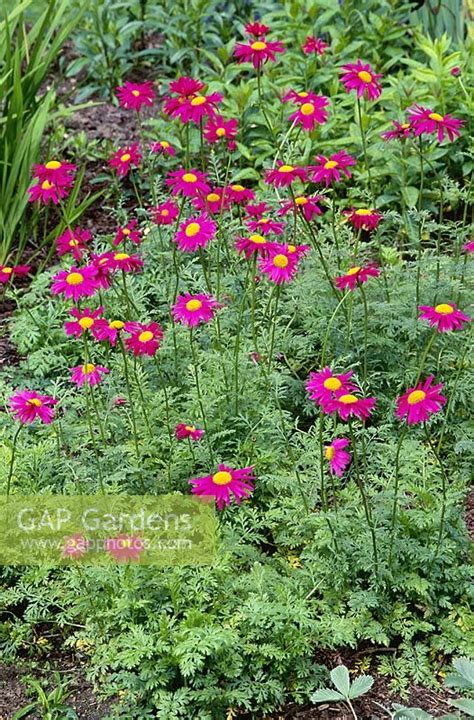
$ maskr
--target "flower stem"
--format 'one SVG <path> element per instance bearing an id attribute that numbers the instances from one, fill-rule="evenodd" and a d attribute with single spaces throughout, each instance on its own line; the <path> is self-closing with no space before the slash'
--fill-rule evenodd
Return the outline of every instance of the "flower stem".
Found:
<path id="1" fill-rule="evenodd" d="M 10 461 L 9 470 L 7 481 L 7 490 L 6 494 L 8 498 L 10 493 L 11 481 L 13 473 L 15 459 L 16 453 L 17 440 L 20 432 L 23 426 L 19 424 L 14 436 L 13 441 L 12 453 Z"/>
<path id="2" fill-rule="evenodd" d="M 441 472 L 442 482 L 442 499 L 439 531 L 437 543 L 433 557 L 430 566 L 434 563 L 438 555 L 441 545 L 443 536 L 446 507 L 446 497 L 448 481 L 448 478 L 439 454 L 435 446 L 432 442 L 427 426 L 424 423 L 424 428 L 427 441 L 437 461 Z"/>
<path id="3" fill-rule="evenodd" d="M 198 362 L 192 326 L 190 329 L 190 340 L 193 362 L 194 376 L 199 405 L 202 418 L 208 447 L 212 464 L 214 464 L 214 456 L 208 430 L 208 428 L 199 379 Z"/>
<path id="4" fill-rule="evenodd" d="M 399 482 L 399 461 L 402 444 L 406 434 L 406 427 L 404 427 L 400 434 L 397 446 L 395 458 L 395 478 L 393 502 L 392 513 L 391 517 L 390 538 L 389 545 L 388 564 L 391 564 L 394 540 L 395 536 L 397 512 L 398 506 Z"/>
<path id="5" fill-rule="evenodd" d="M 270 344 L 268 362 L 268 368 L 269 374 L 271 371 L 273 356 L 275 337 L 275 331 L 277 316 L 278 307 L 281 289 L 280 285 L 275 285 L 275 298 L 273 311 L 272 316 L 271 325 L 270 340 Z"/>
<path id="6" fill-rule="evenodd" d="M 360 290 L 363 303 L 364 315 L 364 350 L 363 373 L 363 382 L 364 387 L 367 379 L 367 366 L 368 344 L 368 311 L 366 295 L 363 286 L 359 283 Z"/>
<path id="7" fill-rule="evenodd" d="M 373 189 L 371 175 L 370 166 L 368 158 L 366 136 L 362 121 L 362 114 L 360 98 L 357 96 L 357 103 L 358 113 L 359 125 L 361 136 L 364 155 L 364 159 L 367 172 L 368 182 L 368 186 L 372 199 L 375 208 L 375 197 Z"/>
<path id="8" fill-rule="evenodd" d="M 129 374 L 128 361 L 127 355 L 123 341 L 120 336 L 120 347 L 124 363 L 124 371 L 125 379 L 129 400 L 130 410 L 134 440 L 136 455 L 137 462 L 141 461 L 140 460 L 140 455 L 138 445 L 138 439 L 136 421 L 132 394 Z"/>

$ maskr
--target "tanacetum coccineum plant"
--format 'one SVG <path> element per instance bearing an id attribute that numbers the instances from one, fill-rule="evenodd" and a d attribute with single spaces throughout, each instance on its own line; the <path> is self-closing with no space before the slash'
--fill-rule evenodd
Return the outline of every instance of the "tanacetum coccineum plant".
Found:
<path id="1" fill-rule="evenodd" d="M 228 59 L 229 83 L 183 74 L 163 85 L 129 79 L 117 88 L 117 104 L 133 119 L 134 130 L 109 153 L 107 168 L 117 211 L 113 233 L 99 234 L 76 224 L 60 233 L 55 244 L 59 265 L 38 276 L 22 298 L 14 287 L 23 266 L 1 267 L 2 287 L 19 305 L 11 333 L 26 363 L 5 385 L 5 493 L 20 492 L 28 486 L 31 466 L 40 467 L 36 489 L 60 492 L 186 493 L 215 501 L 219 522 L 219 556 L 215 567 L 164 572 L 129 566 L 123 576 L 131 597 L 143 592 L 145 604 L 125 618 L 118 598 L 121 580 L 112 573 L 87 577 L 89 594 L 108 606 L 98 620 L 89 604 L 73 603 L 70 623 L 85 619 L 98 644 L 91 663 L 118 670 L 113 683 L 129 683 L 141 691 L 124 701 L 130 717 L 160 712 L 176 700 L 177 689 L 186 693 L 176 717 L 221 718 L 231 709 L 269 713 L 291 695 L 304 700 L 314 679 L 314 647 L 399 643 L 408 657 L 416 635 L 439 650 L 427 636 L 442 627 L 445 649 L 463 644 L 458 622 L 466 603 L 465 534 L 460 510 L 470 441 L 466 420 L 470 382 L 466 371 L 472 340 L 466 279 L 472 262 L 462 190 L 443 182 L 439 159 L 447 144 L 463 147 L 466 122 L 450 93 L 432 97 L 421 84 L 412 101 L 395 105 L 389 84 L 399 82 L 396 72 L 364 55 L 351 57 L 318 35 L 306 35 L 295 45 L 270 23 L 247 22 Z M 34 168 L 30 197 L 40 207 L 61 204 L 75 186 L 74 163 L 55 157 Z M 394 191 L 382 182 L 386 157 L 416 179 Z M 148 681 L 162 667 L 159 688 Z M 141 550 L 125 558 L 139 565 Z M 245 104 L 235 102 L 239 82 Z M 444 213 L 456 214 L 446 225 Z"/>

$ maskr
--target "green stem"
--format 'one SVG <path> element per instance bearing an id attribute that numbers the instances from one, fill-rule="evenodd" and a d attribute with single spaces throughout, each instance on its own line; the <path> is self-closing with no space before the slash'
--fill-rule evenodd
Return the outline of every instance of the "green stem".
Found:
<path id="1" fill-rule="evenodd" d="M 397 445 L 395 460 L 395 478 L 393 503 L 391 519 L 390 538 L 389 545 L 388 564 L 391 564 L 394 540 L 395 536 L 397 512 L 398 506 L 399 484 L 399 461 L 402 444 L 408 428 L 404 427 L 400 435 Z"/>
<path id="2" fill-rule="evenodd" d="M 124 373 L 128 396 L 129 398 L 130 412 L 131 416 L 133 433 L 135 448 L 137 463 L 140 463 L 140 456 L 138 444 L 138 438 L 133 398 L 129 374 L 128 361 L 126 350 L 122 339 L 120 336 L 120 347 L 124 363 Z"/>
<path id="3" fill-rule="evenodd" d="M 9 470 L 7 481 L 7 497 L 9 496 L 10 492 L 11 485 L 11 481 L 13 473 L 15 459 L 16 453 L 16 445 L 19 434 L 23 426 L 22 424 L 19 424 L 14 436 L 13 441 L 12 453 L 10 461 Z"/>
<path id="4" fill-rule="evenodd" d="M 202 418 L 208 447 L 212 464 L 215 464 L 214 456 L 210 439 L 206 417 L 201 390 L 199 378 L 198 361 L 192 326 L 190 329 L 190 342 L 193 360 L 194 376 L 199 405 Z"/>
<path id="5" fill-rule="evenodd" d="M 437 461 L 441 472 L 442 482 L 442 500 L 439 531 L 437 543 L 433 557 L 431 561 L 430 568 L 436 559 L 441 546 L 443 536 L 446 508 L 446 496 L 447 492 L 448 478 L 439 454 L 435 446 L 432 442 L 427 426 L 424 423 L 424 428 L 427 441 Z"/>
<path id="6" fill-rule="evenodd" d="M 359 125 L 363 148 L 364 156 L 364 160 L 367 172 L 368 182 L 368 188 L 372 197 L 373 205 L 375 208 L 375 196 L 373 190 L 370 167 L 367 150 L 366 134 L 363 127 L 362 118 L 362 114 L 360 98 L 357 96 L 357 102 Z"/>
<path id="7" fill-rule="evenodd" d="M 360 292 L 362 297 L 364 313 L 364 350 L 363 373 L 363 382 L 364 387 L 367 379 L 367 367 L 368 345 L 368 312 L 367 301 L 365 291 L 361 283 L 359 283 Z"/>

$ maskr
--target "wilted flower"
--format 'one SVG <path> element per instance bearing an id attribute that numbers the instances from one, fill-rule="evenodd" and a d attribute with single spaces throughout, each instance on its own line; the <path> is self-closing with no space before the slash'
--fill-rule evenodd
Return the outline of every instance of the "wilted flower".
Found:
<path id="1" fill-rule="evenodd" d="M 122 241 L 129 240 L 137 245 L 141 243 L 142 238 L 141 235 L 141 231 L 137 229 L 138 222 L 136 219 L 132 219 L 125 227 L 120 227 L 117 231 L 113 241 L 113 246 L 118 246 Z"/>
<path id="2" fill-rule="evenodd" d="M 314 54 L 320 55 L 320 56 L 324 54 L 325 50 L 330 46 L 320 38 L 316 38 L 315 36 L 307 36 L 305 42 L 302 47 L 303 52 L 307 55 Z"/>
<path id="3" fill-rule="evenodd" d="M 381 133 L 381 136 L 384 140 L 389 141 L 396 139 L 405 139 L 409 137 L 412 133 L 412 128 L 411 124 L 407 122 L 403 123 L 399 123 L 398 121 L 394 120 L 392 123 L 394 129 Z"/>
<path id="4" fill-rule="evenodd" d="M 79 226 L 72 230 L 68 228 L 60 235 L 56 238 L 56 248 L 58 256 L 62 257 L 67 254 L 72 254 L 75 260 L 79 261 L 82 257 L 85 250 L 92 237 L 91 233 L 87 230 L 81 230 Z"/>
<path id="5" fill-rule="evenodd" d="M 0 284 L 6 284 L 11 280 L 14 275 L 18 276 L 22 276 L 27 275 L 30 269 L 30 266 L 24 265 L 11 266 L 5 265 L 0 264 Z"/>
<path id="6" fill-rule="evenodd" d="M 204 430 L 196 428 L 195 426 L 183 423 L 178 423 L 175 428 L 175 435 L 178 440 L 186 439 L 188 438 L 194 441 L 200 440 L 204 434 Z"/>

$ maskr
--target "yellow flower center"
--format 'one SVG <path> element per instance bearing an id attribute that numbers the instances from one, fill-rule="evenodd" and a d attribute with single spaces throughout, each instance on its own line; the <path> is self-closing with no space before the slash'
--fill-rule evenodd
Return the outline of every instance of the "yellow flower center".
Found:
<path id="1" fill-rule="evenodd" d="M 358 73 L 358 77 L 362 82 L 366 83 L 366 84 L 371 82 L 372 80 L 372 75 L 368 72 L 364 70 Z"/>
<path id="2" fill-rule="evenodd" d="M 185 182 L 191 183 L 195 183 L 197 180 L 197 176 L 193 173 L 185 173 L 184 175 L 183 173 L 182 180 Z"/>
<path id="3" fill-rule="evenodd" d="M 287 267 L 287 266 L 289 262 L 288 258 L 285 255 L 281 254 L 277 254 L 273 259 L 273 264 L 274 266 L 282 269 Z"/>
<path id="4" fill-rule="evenodd" d="M 410 126 L 410 124 L 408 123 L 403 123 L 402 125 L 401 123 L 401 128 L 404 129 L 408 129 Z"/>
<path id="5" fill-rule="evenodd" d="M 338 162 L 333 160 L 328 160 L 324 165 L 324 169 L 332 169 L 338 166 Z"/>
<path id="6" fill-rule="evenodd" d="M 364 208 L 360 208 L 362 209 L 357 209 L 355 212 L 356 215 L 361 216 L 369 216 L 373 213 L 372 212 L 370 209 Z"/>
<path id="7" fill-rule="evenodd" d="M 139 342 L 143 342 L 144 343 L 149 341 L 153 339 L 154 335 L 151 331 L 147 330 L 140 333 L 138 337 Z"/>
<path id="8" fill-rule="evenodd" d="M 125 153 L 120 157 L 120 161 L 125 163 L 129 161 L 130 161 L 131 157 L 130 153 Z"/>
<path id="9" fill-rule="evenodd" d="M 305 91 L 302 91 L 298 93 L 298 95 L 299 97 L 304 98 L 308 97 L 309 93 Z"/>
<path id="10" fill-rule="evenodd" d="M 109 323 L 109 328 L 119 330 L 123 328 L 125 323 L 123 321 L 119 320 L 114 320 Z"/>
<path id="11" fill-rule="evenodd" d="M 328 460 L 332 460 L 334 458 L 335 452 L 335 448 L 331 446 L 330 446 L 325 449 L 325 456 Z"/>
<path id="12" fill-rule="evenodd" d="M 194 106 L 199 106 L 205 103 L 206 102 L 206 98 L 202 96 L 195 96 L 191 101 L 191 105 Z"/>
<path id="13" fill-rule="evenodd" d="M 257 51 L 261 51 L 266 49 L 267 45 L 265 42 L 261 41 L 256 41 L 251 44 L 251 49 Z"/>
<path id="14" fill-rule="evenodd" d="M 315 109 L 313 103 L 305 103 L 301 106 L 300 110 L 301 112 L 304 116 L 308 116 L 313 114 Z"/>
<path id="15" fill-rule="evenodd" d="M 82 317 L 78 322 L 81 328 L 85 330 L 86 330 L 92 327 L 94 323 L 94 319 L 90 317 Z"/>
<path id="16" fill-rule="evenodd" d="M 41 407 L 43 403 L 42 402 L 39 398 L 32 398 L 27 401 L 27 405 L 28 404 L 35 407 Z"/>
<path id="17" fill-rule="evenodd" d="M 11 274 L 13 272 L 13 268 L 12 267 L 6 266 L 5 268 L 4 266 L 2 272 L 6 274 Z"/>
<path id="18" fill-rule="evenodd" d="M 55 170 L 59 169 L 62 165 L 62 163 L 58 161 L 54 160 L 52 161 L 50 161 L 45 164 L 46 169 L 51 170 Z"/>
<path id="19" fill-rule="evenodd" d="M 185 428 L 186 431 L 190 432 L 194 432 L 196 430 L 195 426 L 191 425 L 186 425 Z"/>
<path id="20" fill-rule="evenodd" d="M 221 127 L 220 127 L 216 129 L 216 134 L 218 137 L 222 137 L 225 136 L 226 132 L 225 128 Z"/>
<path id="21" fill-rule="evenodd" d="M 355 395 L 351 394 L 344 394 L 337 399 L 344 404 L 353 404 L 357 403 L 358 399 Z"/>
<path id="22" fill-rule="evenodd" d="M 212 476 L 212 480 L 215 484 L 220 485 L 225 485 L 229 484 L 232 480 L 232 474 L 227 471 L 219 471 Z"/>
<path id="23" fill-rule="evenodd" d="M 170 148 L 170 143 L 167 141 L 160 141 L 160 143 L 159 143 L 162 148 L 167 149 L 169 146 Z"/>
<path id="24" fill-rule="evenodd" d="M 129 228 L 123 228 L 122 230 L 122 234 L 126 236 L 130 235 L 131 231 Z"/>
<path id="25" fill-rule="evenodd" d="M 450 305 L 442 303 L 443 304 L 438 304 L 435 308 L 435 312 L 439 314 L 446 315 L 452 314 L 454 312 L 454 308 Z"/>
<path id="26" fill-rule="evenodd" d="M 249 238 L 250 241 L 255 244 L 265 244 L 266 240 L 262 235 L 258 234 L 252 234 Z"/>
<path id="27" fill-rule="evenodd" d="M 290 255 L 291 254 L 295 253 L 297 249 L 296 246 L 292 245 L 293 244 L 288 244 L 287 247 L 287 251 Z"/>
<path id="28" fill-rule="evenodd" d="M 216 193 L 211 193 L 207 195 L 207 200 L 211 202 L 217 202 L 220 200 L 220 196 Z"/>
<path id="29" fill-rule="evenodd" d="M 360 272 L 361 268 L 360 266 L 356 266 L 352 268 L 351 268 L 347 271 L 346 275 L 351 276 L 355 275 Z"/>
<path id="30" fill-rule="evenodd" d="M 53 188 L 54 184 L 46 180 L 41 184 L 41 188 L 44 190 L 48 190 L 52 188 Z"/>
<path id="31" fill-rule="evenodd" d="M 328 390 L 334 391 L 338 390 L 342 386 L 342 382 L 336 377 L 331 377 L 326 379 L 323 383 L 324 388 Z"/>
<path id="32" fill-rule="evenodd" d="M 72 272 L 67 275 L 66 279 L 66 283 L 69 285 L 75 286 L 80 284 L 84 281 L 84 277 L 81 273 L 77 272 Z"/>
<path id="33" fill-rule="evenodd" d="M 300 196 L 298 197 L 296 197 L 295 200 L 296 205 L 300 206 L 304 205 L 308 203 L 308 199 L 304 197 Z"/>
<path id="34" fill-rule="evenodd" d="M 75 247 L 79 245 L 79 241 L 75 239 L 71 239 L 68 244 L 71 247 Z"/>
<path id="35" fill-rule="evenodd" d="M 185 235 L 188 237 L 192 237 L 196 236 L 199 232 L 201 228 L 200 224 L 196 222 L 192 222 L 186 227 L 185 231 Z"/>
<path id="36" fill-rule="evenodd" d="M 264 225 L 269 223 L 269 218 L 262 218 L 257 222 L 260 224 Z"/>
<path id="37" fill-rule="evenodd" d="M 429 114 L 428 118 L 437 122 L 442 122 L 444 119 L 444 117 L 438 113 L 434 112 Z"/>
<path id="38" fill-rule="evenodd" d="M 114 256 L 114 260 L 124 260 L 129 258 L 130 256 L 126 253 L 116 253 Z"/>
<path id="39" fill-rule="evenodd" d="M 417 404 L 425 399 L 426 395 L 425 391 L 419 390 L 415 390 L 410 393 L 407 399 L 408 404 L 411 405 Z"/>
<path id="40" fill-rule="evenodd" d="M 187 302 L 185 306 L 187 310 L 193 312 L 198 310 L 202 307 L 202 303 L 200 300 L 196 299 L 192 299 Z"/>
<path id="41" fill-rule="evenodd" d="M 237 191 L 235 192 L 240 192 L 244 191 L 245 188 L 241 185 L 239 184 L 235 184 L 231 186 L 232 190 Z"/>
<path id="42" fill-rule="evenodd" d="M 161 209 L 161 214 L 163 217 L 167 217 L 169 214 L 169 210 L 165 209 L 163 209 L 162 211 Z"/>
<path id="43" fill-rule="evenodd" d="M 88 375 L 92 373 L 95 369 L 95 365 L 90 363 L 87 363 L 82 366 L 82 374 L 84 375 Z"/>
<path id="44" fill-rule="evenodd" d="M 294 171 L 294 167 L 290 165 L 283 165 L 279 167 L 278 172 L 285 173 L 289 173 Z"/>
<path id="45" fill-rule="evenodd" d="M 134 97 L 138 97 L 140 94 L 141 93 L 137 90 L 132 90 L 132 94 Z"/>

